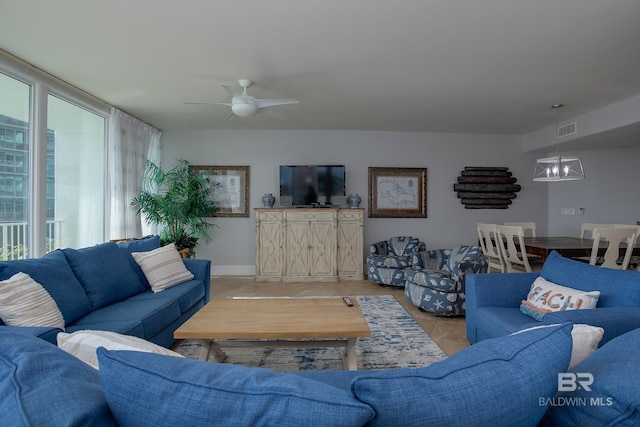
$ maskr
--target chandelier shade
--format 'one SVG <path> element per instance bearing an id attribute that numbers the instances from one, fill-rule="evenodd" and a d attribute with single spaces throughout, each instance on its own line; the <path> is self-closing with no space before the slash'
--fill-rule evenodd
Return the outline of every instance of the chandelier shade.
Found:
<path id="1" fill-rule="evenodd" d="M 558 155 L 552 157 L 537 159 L 533 181 L 547 182 L 568 181 L 584 179 L 584 170 L 580 158 L 578 157 L 562 156 Z"/>
<path id="2" fill-rule="evenodd" d="M 555 111 L 556 124 L 555 128 L 556 132 L 556 155 L 552 157 L 537 159 L 535 168 L 533 181 L 544 182 L 551 182 L 581 180 L 585 177 L 582 163 L 579 157 L 565 156 L 560 156 L 559 151 L 559 121 L 558 110 L 564 104 L 555 104 L 551 106 Z"/>

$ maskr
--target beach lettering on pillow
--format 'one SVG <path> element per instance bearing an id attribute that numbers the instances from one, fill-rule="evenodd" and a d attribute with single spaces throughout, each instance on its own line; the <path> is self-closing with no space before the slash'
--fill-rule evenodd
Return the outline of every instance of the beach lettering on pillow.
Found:
<path id="1" fill-rule="evenodd" d="M 520 311 L 537 320 L 541 320 L 546 313 L 568 310 L 589 309 L 595 308 L 600 295 L 600 291 L 583 291 L 559 285 L 548 281 L 539 276 L 532 285 L 526 300 L 522 300 Z"/>

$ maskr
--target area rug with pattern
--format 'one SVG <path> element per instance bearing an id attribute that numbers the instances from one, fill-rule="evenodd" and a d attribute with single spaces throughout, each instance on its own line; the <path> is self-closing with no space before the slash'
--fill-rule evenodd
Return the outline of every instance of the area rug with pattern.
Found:
<path id="1" fill-rule="evenodd" d="M 414 368 L 423 367 L 446 358 L 446 354 L 441 349 L 392 295 L 375 296 L 371 295 L 356 297 L 371 332 L 371 337 L 357 338 L 356 349 L 358 369 L 367 369 Z M 332 369 L 343 369 L 342 348 L 321 347 L 311 348 L 252 347 L 246 348 L 230 347 L 223 348 L 227 355 L 225 363 L 254 367 L 261 367 L 283 372 Z M 174 350 L 187 357 L 197 358 L 201 347 L 195 340 L 185 340 Z"/>

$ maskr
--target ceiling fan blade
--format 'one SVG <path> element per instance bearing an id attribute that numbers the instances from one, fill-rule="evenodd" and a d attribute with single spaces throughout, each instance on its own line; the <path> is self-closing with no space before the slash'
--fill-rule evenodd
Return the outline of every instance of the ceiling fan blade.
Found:
<path id="1" fill-rule="evenodd" d="M 298 100 L 294 99 L 258 99 L 254 100 L 257 102 L 259 108 L 274 106 L 281 105 L 294 104 L 298 104 L 299 102 Z"/>
<path id="2" fill-rule="evenodd" d="M 234 97 L 242 98 L 240 93 L 238 93 L 232 86 L 225 84 L 220 85 L 233 97 L 236 98 Z"/>
<path id="3" fill-rule="evenodd" d="M 183 104 L 197 104 L 216 105 L 230 106 L 229 107 L 232 105 L 230 103 L 212 102 L 186 102 Z"/>
<path id="4" fill-rule="evenodd" d="M 284 114 L 265 108 L 263 108 L 259 109 L 260 114 L 261 113 L 269 116 L 275 118 L 283 120 L 287 118 Z"/>
<path id="5" fill-rule="evenodd" d="M 227 120 L 231 120 L 235 117 L 237 116 L 232 112 L 224 119 Z"/>

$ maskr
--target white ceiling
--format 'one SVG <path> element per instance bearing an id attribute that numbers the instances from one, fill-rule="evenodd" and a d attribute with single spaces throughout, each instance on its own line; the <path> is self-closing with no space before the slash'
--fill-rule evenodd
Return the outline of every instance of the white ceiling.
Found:
<path id="1" fill-rule="evenodd" d="M 271 0 L 245 0 L 223 1 L 201 0 L 0 0 L 0 48 L 159 128 L 168 129 L 312 129 L 526 134 L 555 123 L 551 103 L 564 102 L 563 116 L 572 117 L 640 94 L 640 0 Z M 272 108 L 288 116 L 286 121 L 263 115 L 224 121 L 230 110 L 223 106 L 185 105 L 189 101 L 229 101 L 229 97 L 219 84 L 236 84 L 240 77 L 255 81 L 248 93 L 259 98 L 298 98 L 300 104 Z"/>

